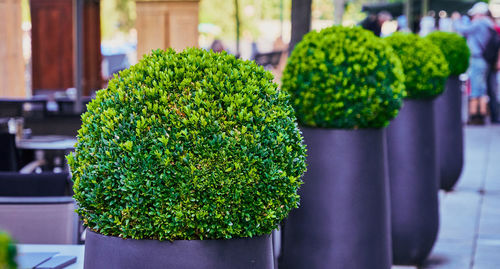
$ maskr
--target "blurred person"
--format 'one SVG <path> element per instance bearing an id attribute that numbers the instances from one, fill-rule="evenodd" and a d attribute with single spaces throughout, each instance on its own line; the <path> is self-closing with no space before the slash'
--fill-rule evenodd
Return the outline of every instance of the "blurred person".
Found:
<path id="1" fill-rule="evenodd" d="M 210 48 L 214 51 L 214 52 L 219 53 L 226 50 L 225 49 L 225 48 L 222 41 L 218 39 L 215 39 L 212 43 Z"/>
<path id="2" fill-rule="evenodd" d="M 385 11 L 382 11 L 377 14 L 371 14 L 366 17 L 360 24 L 363 28 L 372 31 L 375 35 L 380 37 L 381 35 L 382 29 L 382 25 L 387 21 L 388 21 L 392 20 L 392 16 L 389 12 Z"/>
<path id="3" fill-rule="evenodd" d="M 275 81 L 277 81 L 279 85 L 281 83 L 281 79 L 282 73 L 286 65 L 288 56 L 288 44 L 285 43 L 282 36 L 279 36 L 274 40 L 273 45 L 273 51 L 282 51 L 279 63 L 272 71 L 275 77 Z"/>
<path id="4" fill-rule="evenodd" d="M 438 27 L 440 31 L 449 32 L 453 32 L 453 23 L 451 19 L 450 17 L 449 19 L 447 12 L 443 10 L 442 9 L 439 13 Z"/>
<path id="5" fill-rule="evenodd" d="M 251 54 L 250 59 L 254 59 L 256 55 L 260 54 L 259 53 L 258 44 L 254 41 L 252 41 L 251 44 Z"/>
<path id="6" fill-rule="evenodd" d="M 435 12 L 432 10 L 427 13 L 427 16 L 422 17 L 422 18 L 420 21 L 420 28 L 419 35 L 421 36 L 425 36 L 435 30 L 436 27 Z"/>
<path id="7" fill-rule="evenodd" d="M 401 15 L 397 17 L 397 22 L 398 24 L 397 31 L 410 32 L 410 30 L 408 26 L 408 23 L 406 15 Z"/>
<path id="8" fill-rule="evenodd" d="M 484 124 L 484 120 L 487 113 L 487 107 L 488 99 L 487 95 L 488 75 L 491 68 L 483 56 L 487 44 L 492 35 L 493 23 L 488 17 L 489 8 L 487 3 L 482 2 L 478 2 L 468 11 L 468 15 L 472 18 L 470 25 L 465 23 L 461 20 L 461 15 L 457 12 L 452 13 L 453 25 L 456 31 L 466 37 L 469 48 L 471 53 L 469 69 L 470 85 L 471 89 L 469 103 L 469 124 Z"/>
<path id="9" fill-rule="evenodd" d="M 412 25 L 413 27 L 412 29 L 413 33 L 419 33 L 420 31 L 420 22 L 422 18 L 422 16 L 414 16 L 411 22 L 409 22 L 409 25 Z"/>

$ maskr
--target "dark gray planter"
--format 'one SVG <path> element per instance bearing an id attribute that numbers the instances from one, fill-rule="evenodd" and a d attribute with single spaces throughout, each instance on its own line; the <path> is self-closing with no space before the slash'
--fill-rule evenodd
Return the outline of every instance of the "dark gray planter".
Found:
<path id="1" fill-rule="evenodd" d="M 438 175 L 437 158 L 435 142 L 434 117 L 433 100 L 405 100 L 399 115 L 393 120 L 387 129 L 387 141 L 391 202 L 393 262 L 399 265 L 420 265 L 427 257 L 435 242 L 439 225 L 438 202 Z"/>
<path id="2" fill-rule="evenodd" d="M 440 173 L 440 188 L 447 191 L 451 191 L 459 179 L 463 166 L 463 126 L 461 117 L 462 101 L 461 82 L 457 76 L 450 76 L 447 81 L 446 87 L 444 93 L 436 99 L 435 104 L 436 133 L 437 139 L 438 160 Z"/>
<path id="3" fill-rule="evenodd" d="M 111 269 L 162 268 L 189 269 L 245 268 L 260 269 L 274 269 L 273 259 L 272 240 L 270 235 L 251 238 L 243 238 L 224 240 L 178 240 L 171 242 L 167 241 L 123 239 L 116 237 L 106 236 L 87 230 L 85 246 L 84 269 L 100 269 L 104 268 Z"/>
<path id="4" fill-rule="evenodd" d="M 369 269 L 387 269 L 391 268 L 390 223 L 388 193 L 384 145 L 384 130 L 335 130 L 302 128 L 308 151 L 308 170 L 304 177 L 304 183 L 299 192 L 301 196 L 300 207 L 291 212 L 282 231 L 282 246 L 279 264 L 279 269 L 321 269 L 328 268 Z"/>

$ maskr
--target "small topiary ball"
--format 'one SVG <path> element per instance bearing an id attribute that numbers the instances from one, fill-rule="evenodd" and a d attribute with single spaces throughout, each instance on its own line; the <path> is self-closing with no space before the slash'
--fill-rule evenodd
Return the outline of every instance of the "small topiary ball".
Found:
<path id="1" fill-rule="evenodd" d="M 17 268 L 17 265 L 15 259 L 17 251 L 16 252 L 16 247 L 9 234 L 3 231 L 0 231 L 0 268 L 3 269 L 13 269 Z"/>
<path id="2" fill-rule="evenodd" d="M 75 152 L 67 157 L 74 180 L 74 196 L 79 206 L 78 211 L 87 227 L 102 234 L 137 239 L 177 240 L 198 239 L 219 239 L 256 236 L 270 233 L 292 208 L 296 208 L 299 201 L 297 191 L 301 183 L 301 176 L 305 171 L 305 148 L 286 92 L 278 91 L 272 75 L 253 62 L 240 60 L 231 55 L 215 53 L 193 48 L 181 52 L 156 50 L 134 66 L 121 72 L 110 81 L 107 89 L 100 90 L 83 115 Z"/>
<path id="3" fill-rule="evenodd" d="M 415 34 L 409 33 L 397 32 L 385 39 L 392 47 L 402 63 L 406 79 L 405 83 L 407 94 L 407 98 L 414 99 L 427 98 L 431 98 L 435 97 L 443 92 L 445 83 L 449 73 L 448 64 L 443 54 L 439 48 L 430 41 Z"/>
<path id="4" fill-rule="evenodd" d="M 450 75 L 458 76 L 459 75 L 466 72 L 469 64 L 470 51 L 466 42 L 465 38 L 456 33 L 445 32 L 435 31 L 426 36 L 431 42 L 439 47 L 444 55 L 447 61 L 450 71 Z"/>
<path id="5" fill-rule="evenodd" d="M 282 79 L 282 88 L 290 93 L 296 112 L 298 120 L 301 125 L 312 127 L 353 129 L 362 128 L 380 128 L 386 126 L 397 114 L 401 106 L 404 94 L 404 76 L 400 61 L 386 43 L 372 33 L 359 27 L 350 27 L 334 26 L 321 30 L 320 32 L 312 31 L 305 35 L 294 49 L 285 68 Z"/>

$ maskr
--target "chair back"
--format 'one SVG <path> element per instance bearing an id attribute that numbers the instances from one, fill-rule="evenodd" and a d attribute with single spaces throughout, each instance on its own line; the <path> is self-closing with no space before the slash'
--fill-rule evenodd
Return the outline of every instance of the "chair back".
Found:
<path id="1" fill-rule="evenodd" d="M 25 118 L 24 124 L 25 128 L 30 128 L 33 134 L 42 135 L 55 135 L 72 136 L 76 137 L 78 131 L 81 127 L 81 115 L 61 114 L 63 115 L 48 115 L 42 118 Z"/>
<path id="2" fill-rule="evenodd" d="M 70 197 L 0 197 L 0 229 L 7 231 L 18 243 L 25 244 L 76 244 L 78 235 L 78 218 L 75 212 L 75 201 Z"/>
<path id="3" fill-rule="evenodd" d="M 0 117 L 4 118 L 9 117 L 21 117 L 23 114 L 23 103 L 24 103 L 22 99 L 18 99 L 0 98 Z"/>
<path id="4" fill-rule="evenodd" d="M 0 196 L 17 197 L 63 196 L 71 195 L 70 177 L 69 173 L 55 173 L 49 172 L 37 174 L 22 174 L 15 172 L 0 172 Z"/>
<path id="5" fill-rule="evenodd" d="M 18 171 L 18 161 L 19 157 L 16 146 L 15 135 L 10 133 L 2 132 L 0 135 L 0 171 Z"/>
<path id="6" fill-rule="evenodd" d="M 254 59 L 256 63 L 263 66 L 267 68 L 268 67 L 270 66 L 275 67 L 280 63 L 280 61 L 283 51 L 275 51 L 271 52 L 265 53 L 260 53 L 256 54 Z"/>

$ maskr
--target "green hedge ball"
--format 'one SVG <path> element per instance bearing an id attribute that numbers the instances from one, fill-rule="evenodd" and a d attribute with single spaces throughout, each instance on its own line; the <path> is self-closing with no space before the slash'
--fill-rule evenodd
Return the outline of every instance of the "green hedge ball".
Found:
<path id="1" fill-rule="evenodd" d="M 456 33 L 445 32 L 435 31 L 426 36 L 431 42 L 439 47 L 444 55 L 447 61 L 450 71 L 450 75 L 458 76 L 459 75 L 466 72 L 469 65 L 470 51 L 466 42 L 465 38 Z"/>
<path id="2" fill-rule="evenodd" d="M 449 75 L 449 70 L 447 61 L 438 46 L 434 45 L 430 40 L 411 33 L 397 32 L 385 38 L 401 61 L 404 71 L 406 79 L 405 83 L 407 94 L 407 98 L 412 99 L 417 99 L 434 98 L 443 92 L 446 80 Z"/>
<path id="3" fill-rule="evenodd" d="M 282 89 L 290 93 L 299 123 L 304 126 L 326 128 L 352 129 L 365 128 L 380 128 L 388 125 L 389 121 L 397 115 L 402 103 L 402 99 L 405 95 L 404 86 L 404 76 L 400 61 L 386 42 L 360 27 L 353 27 L 333 26 L 319 31 L 313 31 L 306 34 L 293 50 L 284 71 L 282 78 Z"/>
<path id="4" fill-rule="evenodd" d="M 15 260 L 17 253 L 16 246 L 10 235 L 4 231 L 0 230 L 0 268 L 5 269 L 13 269 L 17 268 L 16 260 Z"/>
<path id="5" fill-rule="evenodd" d="M 231 55 L 192 48 L 176 54 L 174 50 L 157 50 L 109 81 L 108 88 L 99 91 L 83 116 L 76 151 L 67 157 L 74 181 L 74 196 L 78 203 L 78 212 L 87 227 L 102 234 L 137 239 L 179 240 L 202 239 L 219 239 L 256 236 L 270 233 L 287 215 L 290 210 L 298 206 L 299 198 L 297 193 L 305 167 L 305 149 L 287 93 L 278 90 L 271 74 L 253 62 L 240 60 Z"/>

